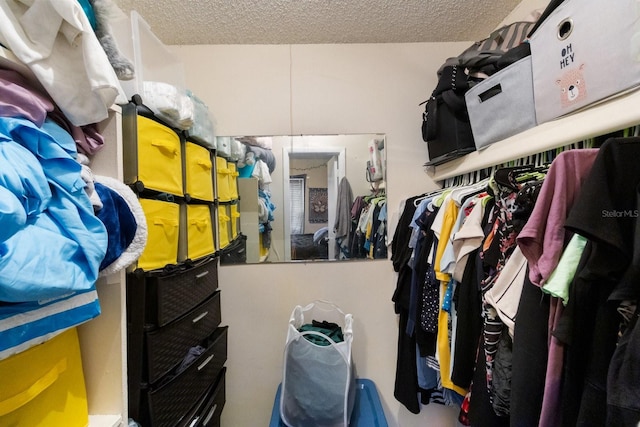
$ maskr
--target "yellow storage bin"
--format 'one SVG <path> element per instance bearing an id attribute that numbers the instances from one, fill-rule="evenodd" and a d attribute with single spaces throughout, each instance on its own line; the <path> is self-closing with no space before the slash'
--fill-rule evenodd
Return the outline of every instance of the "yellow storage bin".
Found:
<path id="1" fill-rule="evenodd" d="M 209 205 L 187 205 L 187 248 L 187 256 L 191 259 L 197 259 L 215 253 L 214 235 L 211 212 Z"/>
<path id="2" fill-rule="evenodd" d="M 147 221 L 148 233 L 148 237 L 146 246 L 138 261 L 138 267 L 144 270 L 152 270 L 161 268 L 168 264 L 177 264 L 178 252 L 180 208 L 178 204 L 164 201 L 149 199 L 139 199 L 140 203 L 144 212 Z"/>
<path id="3" fill-rule="evenodd" d="M 220 205 L 218 208 L 218 232 L 220 249 L 222 249 L 229 245 L 231 239 L 230 234 L 230 224 L 231 218 L 227 211 L 228 207 L 227 205 Z"/>
<path id="4" fill-rule="evenodd" d="M 238 205 L 233 203 L 230 207 L 230 212 L 231 234 L 231 238 L 234 239 L 237 237 L 240 231 L 240 213 L 238 209 Z"/>
<path id="5" fill-rule="evenodd" d="M 192 198 L 204 201 L 214 201 L 214 194 L 212 170 L 212 162 L 209 150 L 206 148 L 191 142 L 185 142 L 185 149 L 186 188 L 186 191 Z"/>
<path id="6" fill-rule="evenodd" d="M 231 170 L 229 169 L 227 160 L 221 157 L 216 156 L 216 164 L 217 186 L 217 196 L 219 201 L 224 202 L 228 202 L 232 200 L 232 195 L 230 185 L 230 180 Z"/>
<path id="7" fill-rule="evenodd" d="M 228 162 L 229 178 L 229 192 L 231 200 L 236 200 L 239 198 L 238 191 L 238 182 L 237 182 L 239 174 L 237 170 L 237 165 L 232 162 Z"/>
<path id="8" fill-rule="evenodd" d="M 0 361 L 0 425 L 15 427 L 84 427 L 88 425 L 88 410 L 86 392 L 79 343 L 76 328 L 72 328 L 43 343 L 8 358 Z"/>
<path id="9" fill-rule="evenodd" d="M 180 196 L 183 196 L 182 151 L 179 135 L 171 129 L 159 123 L 145 117 L 137 116 L 137 151 L 138 164 L 137 169 L 138 175 L 137 179 L 143 183 L 145 188 Z"/>
<path id="10" fill-rule="evenodd" d="M 266 259 L 267 255 L 268 256 L 270 249 L 265 247 L 263 244 L 263 233 L 260 233 L 259 236 L 259 254 L 262 259 Z"/>

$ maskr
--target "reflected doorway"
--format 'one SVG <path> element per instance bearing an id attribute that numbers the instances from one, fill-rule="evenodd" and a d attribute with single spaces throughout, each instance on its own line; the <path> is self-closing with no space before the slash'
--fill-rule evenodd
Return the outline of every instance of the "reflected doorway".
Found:
<path id="1" fill-rule="evenodd" d="M 335 235 L 333 228 L 336 218 L 336 204 L 327 202 L 337 199 L 339 182 L 345 175 L 345 150 L 341 149 L 302 147 L 294 148 L 284 147 L 283 158 L 284 190 L 285 202 L 290 208 L 284 212 L 285 241 L 292 243 L 285 246 L 285 261 L 308 260 L 320 259 L 325 260 L 336 260 Z M 301 194 L 298 188 L 303 182 L 305 186 L 302 204 L 300 204 Z M 302 230 L 299 224 L 300 216 L 300 211 L 303 211 L 304 219 Z"/>

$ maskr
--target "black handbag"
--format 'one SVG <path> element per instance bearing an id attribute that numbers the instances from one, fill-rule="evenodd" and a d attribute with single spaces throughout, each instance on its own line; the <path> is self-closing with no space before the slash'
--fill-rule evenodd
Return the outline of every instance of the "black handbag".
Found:
<path id="1" fill-rule="evenodd" d="M 435 166 L 476 150 L 464 96 L 469 87 L 471 82 L 463 69 L 456 66 L 448 66 L 443 68 L 437 85 L 430 98 L 426 102 L 425 110 L 423 114 L 422 133 L 423 140 L 427 142 L 429 159 L 425 166 Z"/>

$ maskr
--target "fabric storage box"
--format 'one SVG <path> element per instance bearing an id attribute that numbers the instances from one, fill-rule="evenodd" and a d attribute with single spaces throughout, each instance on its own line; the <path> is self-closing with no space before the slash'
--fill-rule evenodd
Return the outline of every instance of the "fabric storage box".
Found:
<path id="1" fill-rule="evenodd" d="M 229 196 L 231 200 L 236 200 L 239 198 L 238 191 L 238 185 L 237 181 L 239 176 L 239 172 L 238 172 L 236 163 L 228 161 L 227 165 L 229 172 Z"/>
<path id="2" fill-rule="evenodd" d="M 238 209 L 238 203 L 234 203 L 230 205 L 230 213 L 231 237 L 233 240 L 239 235 L 240 231 L 240 213 Z"/>
<path id="3" fill-rule="evenodd" d="M 43 343 L 11 357 L 0 361 L 0 376 L 2 383 L 0 390 L 0 425 L 20 427 L 49 427 L 53 426 L 76 427 L 85 427 L 89 423 L 86 391 L 80 349 L 76 328 L 72 328 Z"/>
<path id="4" fill-rule="evenodd" d="M 191 199 L 214 202 L 214 190 L 212 170 L 213 166 L 210 151 L 204 147 L 191 142 L 185 142 L 185 160 L 186 182 L 185 186 L 186 192 Z"/>
<path id="5" fill-rule="evenodd" d="M 135 184 L 138 191 L 147 189 L 179 196 L 183 196 L 182 150 L 180 136 L 170 128 L 150 118 L 137 115 L 126 123 L 131 123 L 130 134 L 125 128 L 128 137 L 124 138 L 125 152 L 123 165 L 124 171 L 124 182 L 128 184 Z"/>
<path id="6" fill-rule="evenodd" d="M 214 125 L 207 105 L 198 97 L 189 90 L 187 90 L 186 94 L 192 101 L 194 109 L 193 119 L 193 123 L 192 127 L 188 129 L 188 133 L 189 137 L 201 145 L 209 149 L 216 150 L 216 139 L 214 133 Z"/>
<path id="7" fill-rule="evenodd" d="M 153 270 L 162 268 L 168 264 L 176 264 L 178 256 L 180 209 L 178 204 L 159 200 L 149 199 L 139 199 L 147 221 L 148 227 L 148 237 L 146 246 L 137 263 L 138 268 L 145 270 Z"/>
<path id="8" fill-rule="evenodd" d="M 228 159 L 231 155 L 231 137 L 227 136 L 216 137 L 217 156 L 218 155 L 226 159 Z"/>
<path id="9" fill-rule="evenodd" d="M 132 10 L 129 16 L 121 18 L 115 13 L 110 13 L 109 18 L 116 17 L 109 22 L 113 29 L 111 33 L 116 40 L 117 44 L 123 55 L 133 62 L 135 73 L 132 80 L 121 80 L 120 83 L 128 99 L 130 99 L 135 95 L 143 95 L 143 81 L 150 81 L 163 82 L 184 90 L 185 86 L 184 66 L 181 60 L 170 51 L 152 31 L 150 26 L 137 11 Z"/>
<path id="10" fill-rule="evenodd" d="M 230 140 L 230 155 L 228 160 L 233 161 L 244 161 L 246 155 L 247 149 L 243 143 L 232 137 Z"/>
<path id="11" fill-rule="evenodd" d="M 480 150 L 493 143 L 519 133 L 536 126 L 536 120 L 531 69 L 531 56 L 527 56 L 494 74 L 468 90 L 465 97 L 476 149 Z"/>
<path id="12" fill-rule="evenodd" d="M 556 7 L 531 36 L 532 69 L 537 122 L 542 123 L 574 111 L 598 101 L 636 86 L 640 83 L 640 36 L 639 7 L 636 0 L 621 0 L 611 3 L 594 0 L 581 1 L 575 0 L 566 0 Z"/>
<path id="13" fill-rule="evenodd" d="M 230 183 L 230 177 L 231 172 L 228 167 L 228 163 L 226 159 L 220 156 L 216 156 L 216 187 L 217 197 L 220 202 L 227 202 L 232 200 L 231 190 Z"/>
<path id="14" fill-rule="evenodd" d="M 209 389 L 201 400 L 195 405 L 178 425 L 177 427 L 219 427 L 221 414 L 226 401 L 226 368 L 223 368 L 215 382 Z"/>
<path id="15" fill-rule="evenodd" d="M 168 373 L 173 367 L 183 359 L 188 350 L 210 335 L 221 322 L 220 297 L 220 290 L 201 304 L 169 324 L 162 327 L 150 330 L 146 334 L 146 355 L 148 378 L 148 382 L 153 384 L 164 375 Z"/>
<path id="16" fill-rule="evenodd" d="M 147 407 L 146 416 L 140 421 L 142 425 L 151 425 L 155 427 L 173 427 L 186 415 L 193 406 L 204 394 L 220 373 L 227 358 L 227 337 L 228 327 L 218 327 L 215 332 L 199 345 L 207 349 L 183 370 L 170 373 L 166 381 L 145 390 Z M 143 419 L 148 418 L 147 422 Z"/>
<path id="17" fill-rule="evenodd" d="M 223 249 L 228 246 L 232 239 L 231 232 L 231 226 L 230 205 L 222 204 L 218 206 L 218 228 L 217 233 L 219 241 L 219 249 Z"/>
<path id="18" fill-rule="evenodd" d="M 187 258 L 194 260 L 215 253 L 215 237 L 211 209 L 210 205 L 201 204 L 203 205 L 188 204 L 186 207 L 187 223 Z"/>

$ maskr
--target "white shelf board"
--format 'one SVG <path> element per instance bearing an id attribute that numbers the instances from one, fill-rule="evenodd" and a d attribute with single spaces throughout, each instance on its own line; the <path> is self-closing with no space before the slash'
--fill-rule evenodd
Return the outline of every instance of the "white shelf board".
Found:
<path id="1" fill-rule="evenodd" d="M 476 151 L 433 168 L 428 168 L 428 172 L 432 179 L 439 181 L 545 151 L 570 144 L 632 126 L 640 124 L 640 90 L 635 90 L 613 98 L 609 99 L 589 108 L 555 120 L 541 124 L 533 128 L 493 144 L 480 151 Z"/>
<path id="2" fill-rule="evenodd" d="M 122 426 L 122 416 L 118 415 L 89 415 L 89 427 L 118 427 Z"/>

